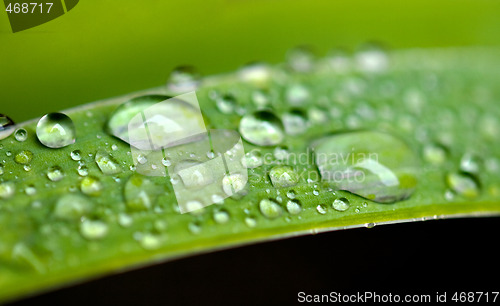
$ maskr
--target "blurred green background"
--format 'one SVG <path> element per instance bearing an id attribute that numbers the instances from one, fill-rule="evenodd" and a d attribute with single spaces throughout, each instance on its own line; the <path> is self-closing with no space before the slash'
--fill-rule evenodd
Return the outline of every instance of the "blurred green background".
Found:
<path id="1" fill-rule="evenodd" d="M 61 17 L 34 28 L 12 34 L 4 6 L 0 15 L 0 112 L 8 115 L 18 122 L 81 104 L 163 84 L 172 68 L 181 64 L 193 64 L 205 75 L 233 70 L 252 60 L 261 60 L 273 63 L 281 61 L 289 48 L 301 44 L 309 44 L 316 47 L 320 55 L 335 47 L 341 46 L 353 49 L 361 43 L 372 40 L 383 41 L 393 48 L 500 45 L 500 0 L 383 0 L 375 1 L 367 0 L 307 1 L 285 0 L 163 1 L 159 0 L 82 0 L 74 9 Z"/>

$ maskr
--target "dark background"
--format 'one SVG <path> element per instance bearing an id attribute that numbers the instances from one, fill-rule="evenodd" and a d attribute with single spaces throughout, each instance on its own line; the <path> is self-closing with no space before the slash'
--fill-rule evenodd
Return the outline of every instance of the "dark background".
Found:
<path id="1" fill-rule="evenodd" d="M 500 291 L 499 275 L 498 226 L 499 218 L 470 218 L 406 223 L 324 233 L 253 245 L 191 257 L 103 278 L 79 285 L 19 301 L 16 305 L 32 304 L 55 305 L 134 305 L 224 304 L 228 305 L 249 304 L 284 304 L 297 303 L 297 294 L 301 291 L 311 294 L 328 294 L 332 291 L 345 294 L 360 291 L 373 291 L 379 294 L 397 294 L 428 293 L 434 298 L 437 291 L 447 293 L 448 301 L 455 291 Z"/>

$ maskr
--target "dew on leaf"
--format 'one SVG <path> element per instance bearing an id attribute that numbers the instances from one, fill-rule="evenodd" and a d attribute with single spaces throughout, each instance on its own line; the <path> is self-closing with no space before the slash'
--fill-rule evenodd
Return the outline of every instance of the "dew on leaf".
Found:
<path id="1" fill-rule="evenodd" d="M 269 146 L 276 145 L 282 142 L 284 138 L 284 128 L 280 119 L 270 111 L 257 111 L 257 112 L 244 116 L 241 120 L 239 126 L 239 131 L 244 139 L 253 144 L 261 146 Z"/>
<path id="2" fill-rule="evenodd" d="M 118 162 L 110 155 L 104 151 L 101 150 L 96 153 L 95 157 L 95 161 L 97 164 L 99 168 L 104 174 L 109 175 L 117 174 L 122 172 L 122 170 Z"/>
<path id="3" fill-rule="evenodd" d="M 266 218 L 273 219 L 277 218 L 281 216 L 283 212 L 283 210 L 279 204 L 269 199 L 262 199 L 259 204 L 259 208 L 261 212 Z"/>
<path id="4" fill-rule="evenodd" d="M 340 199 L 335 199 L 332 204 L 332 208 L 333 208 L 338 211 L 342 211 L 341 212 L 345 211 L 350 207 L 350 203 L 348 199 L 344 198 L 338 198 Z"/>
<path id="5" fill-rule="evenodd" d="M 63 179 L 65 175 L 61 167 L 59 166 L 53 166 L 49 168 L 47 172 L 47 176 L 49 179 L 50 180 L 54 182 L 59 181 Z"/>
<path id="6" fill-rule="evenodd" d="M 76 194 L 66 194 L 59 198 L 55 206 L 54 212 L 54 216 L 61 219 L 68 220 L 78 220 L 85 215 L 90 212 L 91 206 L 90 201 L 83 196 Z"/>
<path id="7" fill-rule="evenodd" d="M 82 180 L 80 184 L 80 188 L 83 193 L 90 196 L 99 196 L 101 193 L 103 188 L 103 184 L 101 182 L 99 178 L 92 176 L 87 176 L 82 179 Z"/>
<path id="8" fill-rule="evenodd" d="M 291 187 L 296 185 L 299 181 L 299 175 L 292 167 L 288 166 L 277 166 L 273 168 L 269 171 L 269 176 L 274 187 L 278 188 Z"/>
<path id="9" fill-rule="evenodd" d="M 286 205 L 287 210 L 290 214 L 294 215 L 298 215 L 302 211 L 302 207 L 301 206 L 298 202 L 293 200 L 289 200 Z"/>
<path id="10" fill-rule="evenodd" d="M 184 93 L 196 90 L 200 86 L 201 82 L 201 76 L 194 67 L 190 66 L 179 66 L 174 69 L 171 73 L 167 82 L 167 88 L 176 94 Z"/>
<path id="11" fill-rule="evenodd" d="M 23 128 L 19 128 L 14 132 L 14 136 L 17 141 L 22 142 L 26 141 L 28 137 L 28 132 Z"/>
<path id="12" fill-rule="evenodd" d="M 29 164 L 32 160 L 33 158 L 33 154 L 31 151 L 27 150 L 24 150 L 15 155 L 14 160 L 16 163 L 20 164 L 25 165 Z"/>
<path id="13" fill-rule="evenodd" d="M 41 118 L 37 124 L 36 133 L 38 139 L 41 143 L 47 147 L 52 148 L 61 148 L 75 143 L 76 139 L 76 131 L 75 126 L 71 118 L 64 114 L 60 113 L 49 113 Z"/>
<path id="14" fill-rule="evenodd" d="M 451 190 L 457 194 L 470 199 L 478 197 L 480 193 L 479 183 L 475 177 L 467 173 L 459 172 L 454 172 L 446 174 L 446 182 L 448 186 Z"/>
<path id="15" fill-rule="evenodd" d="M 80 232 L 84 238 L 88 239 L 89 240 L 96 240 L 104 238 L 107 234 L 109 229 L 108 230 L 108 226 L 105 222 L 97 220 L 85 220 L 81 223 L 80 228 Z"/>

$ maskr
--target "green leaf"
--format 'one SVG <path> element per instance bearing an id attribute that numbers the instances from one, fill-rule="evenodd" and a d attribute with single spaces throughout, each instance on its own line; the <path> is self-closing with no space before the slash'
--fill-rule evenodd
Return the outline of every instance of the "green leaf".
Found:
<path id="1" fill-rule="evenodd" d="M 191 213 L 180 214 L 169 177 L 147 177 L 135 173 L 129 144 L 107 133 L 106 125 L 111 114 L 122 103 L 141 95 L 173 95 L 165 88 L 156 88 L 105 101 L 97 102 L 64 112 L 73 120 L 76 130 L 76 143 L 58 149 L 48 148 L 39 142 L 36 135 L 37 120 L 18 125 L 28 132 L 26 140 L 18 141 L 14 134 L 0 141 L 0 301 L 8 300 L 121 270 L 170 259 L 247 243 L 331 230 L 407 221 L 466 216 L 500 215 L 499 142 L 500 55 L 497 49 L 471 49 L 419 50 L 398 51 L 387 55 L 380 53 L 359 54 L 354 57 L 319 59 L 311 71 L 296 63 L 271 67 L 268 79 L 248 74 L 249 70 L 204 79 L 197 95 L 208 129 L 238 129 L 241 118 L 264 107 L 282 121 L 287 132 L 279 146 L 260 146 L 244 141 L 245 152 L 253 152 L 244 160 L 248 167 L 249 181 L 245 192 Z M 382 175 L 368 179 L 370 190 L 362 184 L 356 188 L 325 179 L 321 164 L 313 159 L 318 153 L 311 150 L 324 138 L 332 140 L 319 147 L 323 150 L 339 152 L 356 145 L 356 158 L 363 152 L 377 151 L 381 157 L 379 166 L 387 166 Z M 273 143 L 280 141 L 280 123 L 272 116 L 274 137 L 267 139 Z M 396 192 L 383 186 L 395 178 L 399 186 Z M 271 117 L 260 112 L 256 119 Z M 362 163 L 366 172 L 373 164 Z M 230 177 L 231 186 L 236 186 L 236 178 Z M 340 186 L 358 194 L 336 189 Z M 360 165 L 358 158 L 348 165 Z M 17 139 L 24 140 L 22 130 Z M 325 167 L 326 172 L 338 169 Z M 306 71 L 294 72 L 293 67 Z"/>

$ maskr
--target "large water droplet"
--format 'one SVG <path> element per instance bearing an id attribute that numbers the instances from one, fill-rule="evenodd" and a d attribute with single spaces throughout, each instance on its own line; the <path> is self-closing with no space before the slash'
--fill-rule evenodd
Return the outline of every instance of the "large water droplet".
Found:
<path id="1" fill-rule="evenodd" d="M 52 166 L 54 167 L 50 167 L 47 172 L 47 176 L 50 180 L 54 182 L 59 181 L 64 178 L 64 173 L 61 167 L 57 166 Z"/>
<path id="2" fill-rule="evenodd" d="M 66 194 L 59 198 L 55 206 L 54 215 L 59 218 L 67 220 L 78 220 L 90 211 L 91 207 L 91 203 L 84 197 L 76 194 Z"/>
<path id="3" fill-rule="evenodd" d="M 14 121 L 5 115 L 1 114 L 0 115 L 0 140 L 4 139 L 9 136 L 14 132 L 14 125 L 15 125 Z"/>
<path id="4" fill-rule="evenodd" d="M 293 168 L 289 166 L 277 166 L 272 168 L 269 174 L 269 176 L 274 187 L 278 188 L 291 187 L 297 184 L 299 180 L 299 176 L 297 172 L 293 170 Z"/>
<path id="5" fill-rule="evenodd" d="M 104 174 L 109 175 L 117 174 L 121 172 L 122 172 L 122 170 L 119 164 L 114 158 L 104 151 L 100 151 L 96 153 L 95 160 L 99 168 Z"/>
<path id="6" fill-rule="evenodd" d="M 379 132 L 369 131 L 356 131 L 358 132 L 343 133 L 325 137 L 314 142 L 315 160 L 323 181 L 329 182 L 339 190 L 346 190 L 371 200 L 383 203 L 390 203 L 408 198 L 414 192 L 417 182 L 418 160 L 414 153 L 405 143 L 391 135 Z"/>
<path id="7" fill-rule="evenodd" d="M 446 182 L 448 186 L 451 190 L 457 194 L 470 199 L 474 198 L 478 196 L 480 192 L 479 183 L 476 178 L 471 175 L 466 173 L 459 172 L 457 173 L 450 173 L 446 175 Z"/>
<path id="8" fill-rule="evenodd" d="M 139 175 L 135 174 L 130 177 L 126 184 L 124 188 L 124 194 L 127 206 L 130 210 L 134 211 L 138 211 L 150 209 L 153 205 L 154 201 L 156 197 L 156 186 L 149 180 Z"/>
<path id="9" fill-rule="evenodd" d="M 24 142 L 28 137 L 28 133 L 25 128 L 20 128 L 16 130 L 14 134 L 16 140 L 20 142 Z"/>
<path id="10" fill-rule="evenodd" d="M 19 164 L 25 165 L 29 164 L 32 160 L 33 156 L 33 154 L 31 151 L 27 150 L 24 150 L 20 152 L 14 157 L 15 162 Z"/>
<path id="11" fill-rule="evenodd" d="M 332 202 L 332 206 L 335 210 L 343 212 L 349 208 L 350 204 L 349 200 L 345 198 L 341 198 L 339 199 L 335 199 L 333 203 Z"/>
<path id="12" fill-rule="evenodd" d="M 239 126 L 239 131 L 244 139 L 253 144 L 263 146 L 269 146 L 276 145 L 282 142 L 284 138 L 284 128 L 281 120 L 270 111 L 256 111 L 258 112 L 244 116 L 241 120 Z"/>
<path id="13" fill-rule="evenodd" d="M 264 199 L 260 201 L 259 206 L 261 213 L 266 217 L 270 219 L 274 219 L 279 217 L 283 214 L 283 210 L 279 204 L 269 199 Z"/>
<path id="14" fill-rule="evenodd" d="M 190 66 L 179 66 L 174 69 L 171 73 L 167 82 L 167 88 L 176 94 L 184 93 L 196 90 L 200 86 L 201 82 L 201 76 L 194 67 Z"/>
<path id="15" fill-rule="evenodd" d="M 105 222 L 97 220 L 84 220 L 81 225 L 80 228 L 80 232 L 84 238 L 88 239 L 89 240 L 95 240 L 104 238 L 107 235 L 108 231 L 108 226 Z"/>
<path id="16" fill-rule="evenodd" d="M 76 130 L 73 122 L 71 118 L 64 114 L 60 113 L 51 113 L 42 117 L 37 124 L 36 133 L 39 141 L 44 145 L 51 148 L 59 148 L 64 147 L 70 145 L 74 143 L 76 139 Z"/>

